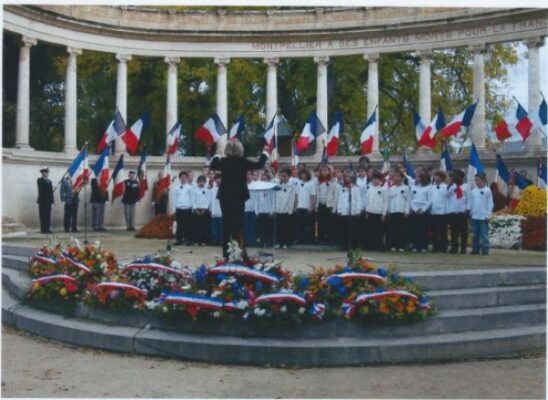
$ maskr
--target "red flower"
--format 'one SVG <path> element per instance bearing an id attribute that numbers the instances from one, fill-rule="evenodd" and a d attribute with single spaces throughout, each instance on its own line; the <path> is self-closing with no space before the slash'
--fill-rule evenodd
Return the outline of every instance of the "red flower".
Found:
<path id="1" fill-rule="evenodd" d="M 67 292 L 72 293 L 78 290 L 78 285 L 72 282 L 67 280 L 66 282 L 65 280 L 65 288 L 69 291 Z"/>
<path id="2" fill-rule="evenodd" d="M 195 306 L 187 306 L 186 310 L 189 315 L 194 318 L 195 317 L 196 317 L 199 312 L 199 308 Z"/>

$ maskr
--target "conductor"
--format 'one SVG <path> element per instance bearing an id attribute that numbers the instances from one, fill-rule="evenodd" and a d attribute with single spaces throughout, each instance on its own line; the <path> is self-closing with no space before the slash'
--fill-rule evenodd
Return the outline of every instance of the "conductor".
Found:
<path id="1" fill-rule="evenodd" d="M 241 142 L 237 140 L 232 140 L 227 143 L 224 153 L 226 157 L 221 158 L 219 154 L 215 155 L 211 162 L 210 169 L 221 171 L 222 175 L 222 180 L 219 187 L 217 197 L 219 199 L 222 213 L 223 238 L 223 256 L 226 261 L 228 258 L 228 244 L 230 240 L 236 240 L 242 249 L 244 249 L 243 233 L 244 209 L 244 204 L 249 198 L 249 191 L 247 185 L 246 175 L 248 170 L 254 170 L 263 168 L 269 156 L 265 147 L 258 161 L 252 161 L 243 157 L 244 150 Z"/>

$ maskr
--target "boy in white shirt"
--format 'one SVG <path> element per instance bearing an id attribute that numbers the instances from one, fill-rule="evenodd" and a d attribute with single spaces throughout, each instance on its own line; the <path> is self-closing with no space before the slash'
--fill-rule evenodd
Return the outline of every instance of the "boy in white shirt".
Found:
<path id="1" fill-rule="evenodd" d="M 257 216 L 256 230 L 258 242 L 263 246 L 271 246 L 273 238 L 272 229 L 273 229 L 272 222 L 273 224 L 272 218 L 274 210 L 273 208 L 274 204 L 274 192 L 270 189 L 265 191 L 258 191 L 256 208 Z M 273 180 L 269 173 L 264 170 L 261 177 L 261 181 L 270 182 Z"/>
<path id="2" fill-rule="evenodd" d="M 311 243 L 312 235 L 310 222 L 315 203 L 315 188 L 310 179 L 311 177 L 310 172 L 304 168 L 299 171 L 299 183 L 295 186 L 296 198 L 296 210 L 295 214 L 296 236 L 296 242 L 300 244 L 307 244 Z"/>
<path id="3" fill-rule="evenodd" d="M 433 251 L 435 253 L 439 252 L 446 253 L 448 244 L 447 237 L 447 185 L 445 184 L 446 176 L 445 172 L 438 170 L 434 172 L 432 188 L 432 202 L 430 219 L 431 224 Z"/>
<path id="4" fill-rule="evenodd" d="M 316 185 L 316 205 L 318 225 L 318 236 L 317 241 L 321 244 L 326 244 L 332 241 L 334 236 L 330 225 L 333 221 L 333 210 L 336 205 L 337 192 L 338 186 L 336 182 L 332 177 L 329 167 L 324 164 L 319 167 L 319 176 Z"/>
<path id="5" fill-rule="evenodd" d="M 427 233 L 428 223 L 428 215 L 431 205 L 431 194 L 432 188 L 430 184 L 430 178 L 426 172 L 421 172 L 415 181 L 415 185 L 411 186 L 412 195 L 411 206 L 411 215 L 410 220 L 411 224 L 413 252 L 426 252 L 428 243 Z"/>
<path id="6" fill-rule="evenodd" d="M 411 198 L 411 194 L 409 186 L 403 184 L 403 174 L 398 171 L 393 174 L 393 184 L 388 191 L 388 240 L 391 251 L 395 251 L 404 252 L 408 241 L 408 219 L 410 210 Z"/>
<path id="7" fill-rule="evenodd" d="M 193 188 L 192 195 L 193 228 L 194 234 L 194 244 L 205 246 L 210 240 L 210 231 L 211 227 L 210 216 L 210 197 L 209 190 L 206 186 L 206 178 L 204 175 L 200 175 L 197 179 L 197 185 Z"/>
<path id="8" fill-rule="evenodd" d="M 188 183 L 189 177 L 188 173 L 182 170 L 179 174 L 179 184 L 174 186 L 173 191 L 173 195 L 176 218 L 176 241 L 173 245 L 182 245 L 184 240 L 188 246 L 191 242 L 192 207 L 192 186 Z"/>
<path id="9" fill-rule="evenodd" d="M 470 188 L 468 184 L 463 183 L 465 174 L 460 170 L 455 170 L 448 175 L 447 182 L 447 191 L 448 195 L 447 210 L 451 235 L 451 246 L 450 253 L 457 253 L 459 248 L 459 238 L 460 240 L 460 254 L 466 254 L 467 241 L 468 237 L 468 223 L 467 206 Z"/>
<path id="10" fill-rule="evenodd" d="M 383 246 L 385 231 L 384 221 L 385 222 L 388 203 L 387 192 L 387 188 L 381 184 L 381 174 L 377 171 L 373 171 L 371 177 L 370 185 L 367 191 L 367 203 L 366 216 L 368 231 L 367 230 L 366 249 L 376 251 L 383 250 L 384 244 Z"/>
<path id="11" fill-rule="evenodd" d="M 358 228 L 359 224 L 361 209 L 361 203 L 360 188 L 354 183 L 355 177 L 350 171 L 346 171 L 343 176 L 337 202 L 336 211 L 338 219 L 338 232 L 339 244 L 346 250 L 356 247 L 360 241 Z"/>
<path id="12" fill-rule="evenodd" d="M 219 200 L 217 197 L 219 186 L 221 182 L 221 174 L 215 174 L 213 181 L 211 184 L 211 188 L 209 189 L 210 201 L 209 209 L 211 214 L 211 239 L 212 245 L 220 245 L 222 242 L 222 213 Z"/>
<path id="13" fill-rule="evenodd" d="M 492 213 L 494 205 L 492 194 L 487 185 L 485 173 L 478 173 L 475 177 L 475 187 L 470 191 L 470 195 L 468 199 L 468 208 L 470 212 L 472 233 L 473 237 L 472 254 L 479 254 L 480 247 L 483 255 L 488 255 L 489 250 L 488 224 Z"/>
<path id="14" fill-rule="evenodd" d="M 279 174 L 279 185 L 281 189 L 275 192 L 276 199 L 275 204 L 275 208 L 277 227 L 276 237 L 277 239 L 277 247 L 287 248 L 292 242 L 292 231 L 293 229 L 292 218 L 296 200 L 295 191 L 295 187 L 293 183 L 289 182 L 289 178 L 291 172 L 289 168 L 283 168 Z"/>

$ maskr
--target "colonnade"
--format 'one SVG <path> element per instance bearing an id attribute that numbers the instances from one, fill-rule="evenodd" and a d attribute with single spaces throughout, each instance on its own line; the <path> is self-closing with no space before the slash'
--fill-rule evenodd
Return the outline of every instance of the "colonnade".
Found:
<path id="1" fill-rule="evenodd" d="M 29 115 L 30 50 L 38 41 L 34 38 L 23 36 L 19 59 L 18 89 L 16 119 L 16 148 L 29 149 Z M 66 70 L 65 95 L 65 113 L 64 152 L 71 153 L 76 151 L 77 123 L 77 58 L 82 52 L 81 48 L 67 47 L 68 59 Z M 471 138 L 478 149 L 484 148 L 486 135 L 485 114 L 485 64 L 486 44 L 472 46 L 473 58 L 473 100 L 478 102 L 471 129 Z M 528 49 L 528 106 L 530 114 L 537 112 L 541 99 L 539 91 L 540 75 L 539 49 L 544 43 L 544 37 L 526 41 Z M 368 53 L 363 55 L 368 64 L 367 101 L 367 115 L 369 116 L 377 109 L 377 122 L 373 148 L 373 153 L 379 153 L 379 115 L 378 111 L 379 97 L 379 74 L 378 65 L 381 53 Z M 417 53 L 419 60 L 419 113 L 424 122 L 428 123 L 431 118 L 431 51 L 421 51 Z M 166 118 L 166 132 L 174 125 L 178 118 L 177 101 L 177 67 L 180 61 L 180 57 L 165 57 L 167 69 Z M 330 58 L 326 56 L 318 56 L 313 59 L 317 65 L 317 97 L 316 101 L 317 117 L 328 130 L 328 107 L 327 74 Z M 227 116 L 228 112 L 227 68 L 231 58 L 214 58 L 217 68 L 217 92 L 216 111 L 223 123 L 228 128 Z M 278 108 L 277 89 L 277 72 L 278 58 L 265 58 L 266 70 L 266 124 L 270 123 Z M 133 57 L 128 54 L 116 54 L 117 66 L 117 78 L 116 105 L 124 119 L 127 120 L 127 62 Z M 537 130 L 528 141 L 529 146 L 540 146 L 542 138 Z M 119 140 L 116 144 L 117 153 L 124 152 L 124 144 Z M 316 154 L 321 154 L 323 143 L 319 141 Z"/>

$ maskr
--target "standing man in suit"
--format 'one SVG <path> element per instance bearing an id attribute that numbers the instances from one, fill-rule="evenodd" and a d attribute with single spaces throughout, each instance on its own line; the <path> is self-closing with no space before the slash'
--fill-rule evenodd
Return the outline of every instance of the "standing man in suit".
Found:
<path id="1" fill-rule="evenodd" d="M 38 191 L 38 197 L 37 202 L 39 206 L 39 217 L 40 221 L 41 233 L 47 234 L 48 233 L 53 233 L 50 229 L 51 217 L 51 209 L 54 202 L 53 193 L 53 186 L 51 180 L 48 179 L 49 173 L 49 167 L 45 167 L 40 170 L 42 176 L 37 179 Z"/>
<path id="2" fill-rule="evenodd" d="M 250 197 L 246 179 L 247 171 L 260 169 L 263 168 L 268 158 L 267 147 L 266 145 L 258 161 L 254 162 L 243 157 L 244 151 L 242 143 L 237 140 L 232 140 L 227 143 L 225 150 L 225 157 L 221 158 L 219 154 L 215 155 L 211 162 L 210 168 L 214 170 L 221 171 L 222 177 L 217 196 L 220 202 L 223 219 L 222 223 L 223 227 L 223 256 L 227 261 L 228 257 L 228 244 L 230 240 L 237 240 L 243 251 L 245 247 L 243 239 L 243 227 L 245 202 Z"/>
<path id="3" fill-rule="evenodd" d="M 128 177 L 124 182 L 124 193 L 122 198 L 122 202 L 124 206 L 124 214 L 128 231 L 134 231 L 135 229 L 134 225 L 135 215 L 135 205 L 139 200 L 139 183 L 136 178 L 136 174 L 135 171 L 130 171 Z"/>
<path id="4" fill-rule="evenodd" d="M 79 191 L 73 191 L 73 183 L 70 176 L 67 175 L 65 179 L 61 182 L 60 194 L 61 202 L 65 203 L 64 210 L 64 228 L 65 232 L 69 232 L 70 229 L 73 232 L 78 232 L 77 227 L 77 220 L 79 200 Z"/>

